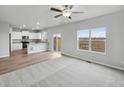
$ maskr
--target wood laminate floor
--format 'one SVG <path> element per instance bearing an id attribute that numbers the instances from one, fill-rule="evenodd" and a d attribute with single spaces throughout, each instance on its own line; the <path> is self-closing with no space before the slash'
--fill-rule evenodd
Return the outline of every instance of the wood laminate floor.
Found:
<path id="1" fill-rule="evenodd" d="M 14 51 L 12 52 L 10 57 L 4 58 L 0 58 L 0 75 L 5 73 L 13 71 L 18 69 L 23 68 L 30 65 L 45 61 L 46 60 L 48 60 L 60 57 L 61 55 L 60 53 L 47 51 L 48 52 L 42 52 L 28 55 L 26 52 L 26 50 L 16 50 L 18 51 Z"/>

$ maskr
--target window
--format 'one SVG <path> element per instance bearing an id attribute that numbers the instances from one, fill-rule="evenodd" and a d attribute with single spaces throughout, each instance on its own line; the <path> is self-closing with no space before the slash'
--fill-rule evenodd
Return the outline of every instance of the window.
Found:
<path id="1" fill-rule="evenodd" d="M 94 51 L 101 52 L 105 52 L 105 47 L 106 33 L 106 29 L 104 28 L 97 28 L 95 29 L 91 29 L 91 50 Z"/>
<path id="2" fill-rule="evenodd" d="M 78 49 L 86 50 L 100 52 L 105 52 L 105 48 L 106 36 L 106 28 L 94 28 L 96 29 L 82 30 L 81 30 L 77 32 L 78 44 Z"/>
<path id="3" fill-rule="evenodd" d="M 90 40 L 89 35 L 89 30 L 82 30 L 78 31 L 78 37 L 79 45 L 79 49 L 89 50 L 89 38 Z"/>

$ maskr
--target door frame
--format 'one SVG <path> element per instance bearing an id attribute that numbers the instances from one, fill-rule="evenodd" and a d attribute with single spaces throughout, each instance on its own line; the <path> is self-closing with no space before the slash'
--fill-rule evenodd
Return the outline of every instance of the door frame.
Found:
<path id="1" fill-rule="evenodd" d="M 11 37 L 11 33 L 9 33 L 9 53 L 11 57 L 11 49 L 12 45 L 11 44 L 12 42 Z"/>
<path id="2" fill-rule="evenodd" d="M 55 34 L 53 34 L 52 41 L 53 41 L 52 47 L 53 51 L 60 51 L 58 49 L 54 50 L 54 38 L 56 35 L 60 35 L 60 38 L 61 38 L 61 44 L 62 44 L 62 37 L 61 37 L 61 33 L 55 33 Z M 60 49 L 61 49 L 61 48 Z M 61 50 L 60 50 L 61 51 Z"/>

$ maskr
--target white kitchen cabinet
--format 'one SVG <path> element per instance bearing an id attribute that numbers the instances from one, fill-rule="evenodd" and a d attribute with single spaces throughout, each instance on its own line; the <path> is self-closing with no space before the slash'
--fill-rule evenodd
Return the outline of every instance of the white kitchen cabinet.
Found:
<path id="1" fill-rule="evenodd" d="M 29 33 L 29 39 L 35 39 L 36 38 L 35 33 Z"/>
<path id="2" fill-rule="evenodd" d="M 33 32 L 29 33 L 29 39 L 41 39 L 41 33 L 31 33 Z"/>
<path id="3" fill-rule="evenodd" d="M 42 40 L 46 40 L 47 38 L 47 33 L 46 32 L 42 32 L 41 34 L 41 38 Z"/>
<path id="4" fill-rule="evenodd" d="M 37 38 L 40 39 L 41 39 L 41 33 L 37 33 Z"/>
<path id="5" fill-rule="evenodd" d="M 11 39 L 22 39 L 22 33 L 20 32 L 12 32 L 11 35 Z"/>
<path id="6" fill-rule="evenodd" d="M 12 39 L 22 39 L 22 36 L 29 36 L 29 39 L 42 39 L 42 34 L 40 33 L 36 33 L 27 31 L 23 31 L 21 32 L 12 32 L 11 35 Z"/>
<path id="7" fill-rule="evenodd" d="M 22 36 L 29 36 L 29 31 L 22 31 Z"/>
<path id="8" fill-rule="evenodd" d="M 12 52 L 13 50 L 17 50 L 22 49 L 22 43 L 13 43 L 11 47 Z"/>

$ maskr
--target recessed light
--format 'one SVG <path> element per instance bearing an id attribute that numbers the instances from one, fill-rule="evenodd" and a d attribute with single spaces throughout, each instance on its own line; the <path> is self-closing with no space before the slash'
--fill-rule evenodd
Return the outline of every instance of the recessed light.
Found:
<path id="1" fill-rule="evenodd" d="M 26 27 L 25 23 L 24 25 L 23 23 L 23 27 Z"/>
<path id="2" fill-rule="evenodd" d="M 40 25 L 39 21 L 38 23 L 37 21 L 37 25 Z"/>

